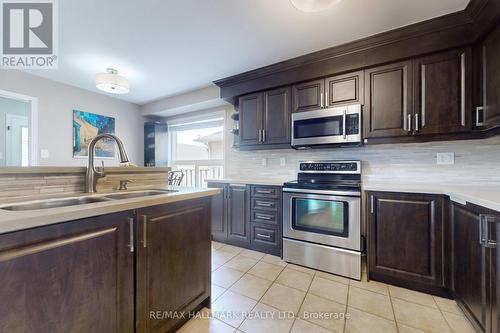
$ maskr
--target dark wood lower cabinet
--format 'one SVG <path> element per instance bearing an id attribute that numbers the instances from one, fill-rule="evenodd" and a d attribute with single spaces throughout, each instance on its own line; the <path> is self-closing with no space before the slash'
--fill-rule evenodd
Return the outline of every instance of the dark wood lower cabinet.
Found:
<path id="1" fill-rule="evenodd" d="M 453 222 L 452 231 L 453 275 L 453 281 L 452 292 L 458 303 L 479 332 L 495 333 L 499 331 L 498 322 L 498 277 L 497 270 L 500 266 L 498 262 L 498 248 L 494 244 L 486 245 L 486 240 L 496 241 L 500 239 L 500 214 L 474 205 L 464 205 L 452 202 L 451 207 L 451 217 Z M 484 237 L 479 236 L 482 229 Z M 480 225 L 482 218 L 483 222 L 482 228 Z"/>
<path id="2" fill-rule="evenodd" d="M 2 284 L 0 291 L 0 332 L 14 333 L 18 332 L 85 333 L 119 333 L 134 332 L 134 253 L 130 251 L 130 223 L 133 223 L 133 215 L 132 211 L 96 217 L 0 235 L 0 280 Z"/>
<path id="3" fill-rule="evenodd" d="M 281 231 L 282 227 L 281 212 L 281 187 L 277 186 L 232 184 L 210 182 L 208 188 L 222 188 L 224 193 L 212 198 L 212 218 L 211 227 L 213 240 L 276 255 L 281 257 Z"/>
<path id="4" fill-rule="evenodd" d="M 444 196 L 417 194 L 374 192 L 367 192 L 369 201 L 367 214 L 368 226 L 368 255 L 369 275 L 370 279 L 376 280 L 412 289 L 444 296 L 448 296 L 445 286 L 444 252 L 445 248 L 443 235 L 447 227 L 445 223 Z"/>
<path id="5" fill-rule="evenodd" d="M 211 279 L 211 250 L 210 225 L 210 199 L 196 199 L 181 202 L 145 208 L 138 211 L 138 237 L 136 281 L 137 285 L 136 310 L 137 332 L 172 332 L 181 326 L 190 317 L 180 318 L 180 314 L 186 314 L 195 310 L 202 306 L 210 307 Z M 175 313 L 179 316 L 168 316 L 169 313 Z"/>
<path id="6" fill-rule="evenodd" d="M 228 198 L 227 209 L 228 242 L 234 245 L 243 246 L 247 246 L 250 242 L 250 233 L 248 219 L 249 200 L 250 186 L 246 185 L 233 184 L 229 184 L 227 188 Z"/>
<path id="7" fill-rule="evenodd" d="M 476 205 L 456 203 L 445 196 L 435 195 L 381 192 L 366 192 L 368 201 L 366 214 L 368 226 L 368 260 L 369 278 L 375 280 L 416 290 L 454 298 L 475 328 L 477 332 L 496 333 L 500 332 L 500 312 L 498 308 L 500 297 L 500 273 L 500 251 L 497 244 L 500 239 L 500 213 Z"/>

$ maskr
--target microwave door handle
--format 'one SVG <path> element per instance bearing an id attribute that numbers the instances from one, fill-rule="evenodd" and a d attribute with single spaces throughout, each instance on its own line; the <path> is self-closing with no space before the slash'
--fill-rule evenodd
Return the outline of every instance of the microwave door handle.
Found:
<path id="1" fill-rule="evenodd" d="M 343 113 L 343 138 L 345 142 L 347 138 L 346 124 L 347 110 L 344 110 Z"/>

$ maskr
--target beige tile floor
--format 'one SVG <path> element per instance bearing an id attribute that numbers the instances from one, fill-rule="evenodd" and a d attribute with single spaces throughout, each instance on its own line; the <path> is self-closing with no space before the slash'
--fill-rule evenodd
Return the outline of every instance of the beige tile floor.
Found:
<path id="1" fill-rule="evenodd" d="M 342 333 L 416 333 L 421 332 L 434 333 L 474 333 L 474 330 L 454 301 L 373 281 L 367 282 L 365 273 L 361 282 L 306 268 L 284 262 L 278 257 L 219 243 L 212 242 L 212 310 L 204 309 L 202 315 L 188 322 L 177 332 L 186 333 L 224 332 L 268 333 L 292 332 L 323 333 L 333 332 Z"/>

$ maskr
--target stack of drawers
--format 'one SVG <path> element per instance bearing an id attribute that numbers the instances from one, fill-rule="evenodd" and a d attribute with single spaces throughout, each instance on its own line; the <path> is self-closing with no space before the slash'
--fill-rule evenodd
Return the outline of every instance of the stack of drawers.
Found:
<path id="1" fill-rule="evenodd" d="M 251 185 L 250 219 L 251 237 L 252 248 L 256 250 L 265 252 L 281 256 L 281 243 L 282 232 L 281 209 L 282 211 L 281 200 L 282 191 L 281 187 L 277 186 Z"/>

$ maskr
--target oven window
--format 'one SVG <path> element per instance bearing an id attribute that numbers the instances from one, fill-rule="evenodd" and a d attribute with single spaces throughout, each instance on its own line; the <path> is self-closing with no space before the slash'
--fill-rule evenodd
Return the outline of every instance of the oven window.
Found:
<path id="1" fill-rule="evenodd" d="M 295 120 L 293 124 L 294 128 L 294 138 L 298 139 L 301 138 L 319 137 L 328 136 L 338 136 L 343 134 L 343 116 L 332 116 L 330 117 L 326 117 L 310 119 L 299 120 Z"/>
<path id="2" fill-rule="evenodd" d="M 348 203 L 341 201 L 335 201 L 301 198 L 294 198 L 292 201 L 292 229 L 313 232 L 344 237 L 348 237 Z"/>

